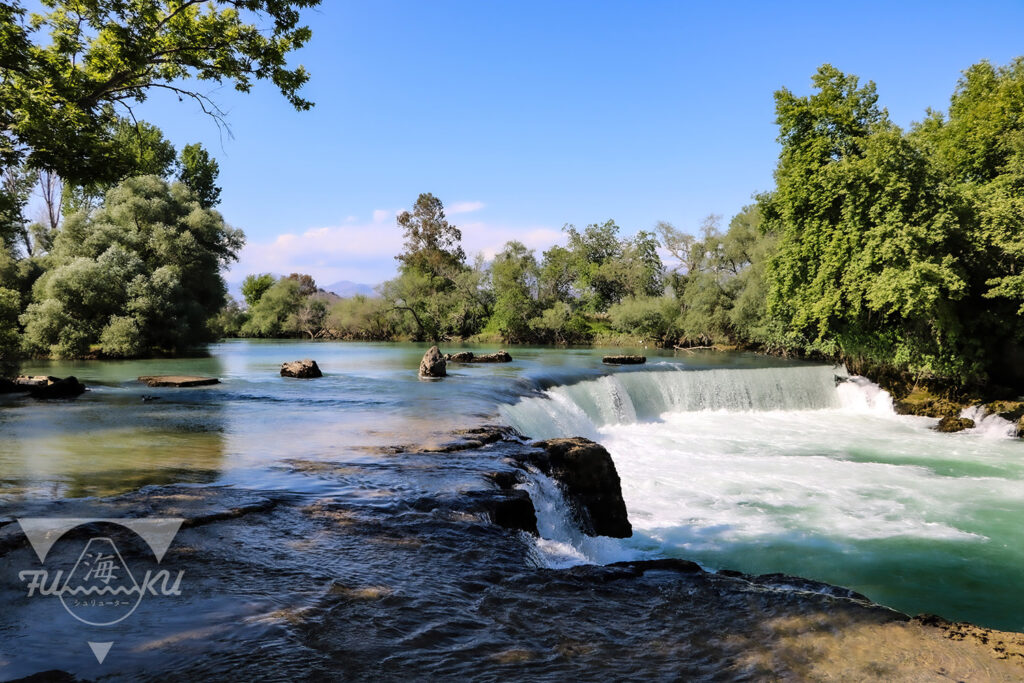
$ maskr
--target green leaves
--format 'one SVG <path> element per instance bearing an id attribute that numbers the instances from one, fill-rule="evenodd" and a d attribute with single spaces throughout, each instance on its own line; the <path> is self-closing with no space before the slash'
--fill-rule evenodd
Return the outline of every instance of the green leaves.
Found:
<path id="1" fill-rule="evenodd" d="M 75 185 L 119 179 L 109 174 L 107 160 L 119 150 L 111 133 L 120 114 L 130 115 L 133 103 L 142 102 L 156 89 L 196 103 L 204 111 L 220 121 L 223 114 L 215 102 L 192 82 L 229 83 L 242 92 L 249 92 L 257 80 L 271 81 L 297 110 L 307 110 L 313 105 L 298 93 L 309 77 L 301 66 L 288 68 L 287 55 L 307 43 L 312 32 L 300 23 L 300 9 L 318 5 L 320 0 L 136 0 L 128 3 L 121 0 L 45 0 L 45 11 L 27 16 L 19 2 L 0 2 L 0 98 L 4 106 L 0 158 L 9 163 L 24 155 L 32 168 L 53 170 Z"/>

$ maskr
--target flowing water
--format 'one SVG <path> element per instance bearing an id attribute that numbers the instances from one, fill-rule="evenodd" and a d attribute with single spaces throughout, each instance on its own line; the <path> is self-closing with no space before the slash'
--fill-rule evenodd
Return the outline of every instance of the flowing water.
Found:
<path id="1" fill-rule="evenodd" d="M 705 370 L 670 361 L 658 367 L 553 388 L 500 409 L 507 420 L 522 432 L 538 438 L 583 434 L 607 446 L 621 476 L 634 536 L 624 541 L 583 539 L 555 519 L 542 546 L 552 562 L 609 561 L 656 555 L 690 558 L 710 568 L 730 568 L 753 573 L 786 572 L 852 588 L 881 603 L 909 613 L 929 612 L 1011 630 L 1024 630 L 1024 594 L 1020 591 L 1024 553 L 1024 442 L 1012 437 L 1012 424 L 993 415 L 958 435 L 933 432 L 935 419 L 895 415 L 889 395 L 862 378 L 847 378 L 845 370 L 824 366 Z"/>
<path id="2" fill-rule="evenodd" d="M 260 679 L 254 647 L 273 656 L 277 673 L 345 670 L 359 677 L 424 674 L 471 676 L 482 657 L 514 676 L 528 670 L 556 679 L 601 670 L 637 677 L 620 647 L 645 652 L 664 637 L 668 622 L 643 622 L 640 615 L 657 608 L 665 620 L 690 618 L 673 607 L 696 599 L 693 585 L 580 588 L 571 575 L 523 573 L 527 569 L 667 557 L 694 559 L 709 569 L 788 573 L 841 585 L 908 613 L 929 612 L 1003 629 L 1024 630 L 1024 597 L 1019 589 L 1024 556 L 1024 442 L 1010 438 L 1006 421 L 987 417 L 973 430 L 949 436 L 932 431 L 933 419 L 896 416 L 887 393 L 842 369 L 744 354 L 636 351 L 650 356 L 646 367 L 602 366 L 600 350 L 515 347 L 510 365 L 450 365 L 448 379 L 420 381 L 415 372 L 424 345 L 232 341 L 212 346 L 207 358 L 116 362 L 39 363 L 24 369 L 32 374 L 77 375 L 91 390 L 75 400 L 48 403 L 0 395 L 0 574 L 13 576 L 32 556 L 26 547 L 3 555 L 4 533 L 20 515 L 179 514 L 202 521 L 180 534 L 170 554 L 193 572 L 186 608 L 171 615 L 147 603 L 116 633 L 119 675 L 139 678 L 159 670 L 184 678 L 246 671 Z M 529 437 L 586 436 L 605 444 L 615 461 L 635 536 L 624 540 L 585 537 L 576 530 L 557 486 L 539 474 L 524 483 L 537 509 L 540 540 L 482 524 L 479 491 L 519 445 L 501 443 L 452 454 L 428 451 L 451 440 L 454 430 L 499 420 Z M 0 679 L 60 667 L 85 677 L 103 674 L 87 651 L 55 652 L 52 643 L 84 639 L 76 623 L 25 596 L 14 579 L 0 587 Z M 811 599 L 783 614 L 763 596 L 741 593 L 717 622 L 705 604 L 677 635 L 680 644 L 650 658 L 649 676 L 692 669 L 694 676 L 722 676 L 718 634 L 731 623 L 747 645 L 765 641 L 758 619 L 824 609 Z M 535 660 L 515 644 L 536 643 L 535 653 L 567 637 L 562 614 L 633 614 L 628 629 L 583 618 L 591 631 Z M 220 377 L 222 384 L 192 389 L 148 389 L 134 378 L 150 374 L 200 374 Z M 317 381 L 280 378 L 281 361 L 315 357 L 326 375 Z M 709 650 L 693 645 L 703 628 Z M 631 606 L 613 602 L 630 594 Z"/>

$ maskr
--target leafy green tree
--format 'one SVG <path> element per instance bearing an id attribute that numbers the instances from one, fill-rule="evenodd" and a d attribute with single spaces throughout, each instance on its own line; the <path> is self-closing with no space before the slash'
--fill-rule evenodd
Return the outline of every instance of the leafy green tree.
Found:
<path id="1" fill-rule="evenodd" d="M 201 207 L 207 209 L 215 207 L 220 202 L 221 188 L 216 184 L 219 173 L 219 165 L 199 143 L 184 146 L 181 152 L 179 162 L 180 169 L 179 180 L 187 186 L 196 197 Z"/>
<path id="2" fill-rule="evenodd" d="M 590 342 L 594 336 L 585 318 L 579 312 L 573 311 L 568 303 L 561 301 L 555 301 L 551 306 L 545 309 L 529 323 L 532 334 L 532 340 L 539 343 L 566 344 L 582 344 Z"/>
<path id="3" fill-rule="evenodd" d="M 303 304 L 303 298 L 300 292 L 300 285 L 296 279 L 282 278 L 266 290 L 263 294 L 249 310 L 249 317 L 241 329 L 241 335 L 249 337 L 277 337 L 290 336 L 295 330 L 293 318 Z"/>
<path id="4" fill-rule="evenodd" d="M 114 107 L 130 112 L 132 103 L 144 101 L 154 91 L 163 90 L 194 101 L 206 112 L 219 118 L 222 112 L 209 97 L 188 86 L 191 80 L 233 84 L 236 90 L 248 92 L 256 80 L 271 80 L 296 109 L 308 109 L 312 104 L 297 93 L 309 77 L 302 67 L 287 68 L 287 54 L 307 43 L 312 32 L 300 23 L 300 9 L 318 5 L 320 0 L 263 0 L 211 1 L 145 0 L 129 3 L 113 0 L 96 0 L 84 3 L 70 0 L 47 0 L 44 11 L 28 16 L 19 0 L 0 4 L 0 63 L 5 67 L 0 87 L 0 138 L 0 155 L 8 165 L 23 157 L 31 168 L 51 169 L 76 186 L 121 178 L 121 169 L 109 161 L 119 155 L 113 134 L 118 118 Z"/>
<path id="5" fill-rule="evenodd" d="M 33 352 L 62 357 L 81 356 L 97 343 L 107 355 L 141 355 L 157 350 L 183 353 L 211 339 L 206 321 L 221 309 L 226 295 L 221 273 L 244 243 L 241 232 L 227 226 L 219 213 L 201 208 L 187 188 L 180 184 L 169 185 L 158 177 L 148 176 L 128 180 L 109 191 L 103 204 L 95 211 L 70 215 L 55 240 L 49 258 L 52 266 L 33 285 L 32 302 L 20 319 L 25 328 L 25 345 Z"/>
<path id="6" fill-rule="evenodd" d="M 492 317 L 492 323 L 500 333 L 504 339 L 511 342 L 528 341 L 530 337 L 530 320 L 535 317 L 537 308 L 536 295 L 538 268 L 533 252 L 517 241 L 507 242 L 502 251 L 497 254 L 491 266 L 491 280 L 495 295 Z"/>
<path id="7" fill-rule="evenodd" d="M 956 309 L 968 290 L 962 263 L 957 260 L 964 237 L 957 209 L 959 199 L 943 181 L 941 170 L 891 122 L 878 106 L 875 88 L 826 64 L 814 76 L 815 93 L 801 98 L 784 89 L 775 94 L 782 149 L 776 175 L 777 188 L 759 199 L 766 230 L 778 236 L 777 248 L 767 268 L 769 314 L 780 322 L 789 346 L 817 351 L 850 361 L 893 364 L 920 377 L 967 377 L 977 374 L 976 355 Z"/>
<path id="8" fill-rule="evenodd" d="M 267 290 L 275 284 L 276 280 L 272 274 L 266 273 L 262 274 L 251 274 L 245 277 L 241 286 L 241 292 L 247 306 L 251 308 L 256 305 Z"/>
<path id="9" fill-rule="evenodd" d="M 9 288 L 0 287 L 0 379 L 12 377 L 17 374 L 21 356 L 21 336 L 18 330 L 18 316 L 21 309 L 21 298 L 18 292 Z"/>
<path id="10" fill-rule="evenodd" d="M 398 215 L 397 224 L 402 229 L 405 240 L 403 252 L 395 258 L 400 261 L 403 270 L 412 270 L 438 278 L 449 278 L 464 267 L 465 254 L 461 246 L 461 231 L 447 221 L 442 202 L 431 193 L 423 193 L 417 198 L 412 211 L 405 211 Z"/>
<path id="11" fill-rule="evenodd" d="M 663 345 L 668 345 L 678 339 L 681 333 L 680 324 L 680 304 L 674 297 L 662 296 L 645 296 L 643 297 L 629 297 L 611 307 L 608 312 L 613 327 L 621 332 L 638 335 L 647 340 Z"/>
<path id="12" fill-rule="evenodd" d="M 549 304 L 556 302 L 569 303 L 574 300 L 573 284 L 576 279 L 576 274 L 573 267 L 573 254 L 567 248 L 555 245 L 543 253 L 539 269 L 538 282 L 538 299 L 542 302 Z"/>
<path id="13" fill-rule="evenodd" d="M 390 302 L 382 298 L 358 295 L 342 299 L 331 306 L 325 324 L 330 336 L 341 339 L 358 340 L 390 340 L 395 337 L 400 319 Z"/>

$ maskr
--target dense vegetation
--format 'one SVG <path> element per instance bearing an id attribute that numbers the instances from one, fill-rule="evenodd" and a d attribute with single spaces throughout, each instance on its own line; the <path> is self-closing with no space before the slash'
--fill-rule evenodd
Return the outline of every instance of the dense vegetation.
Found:
<path id="1" fill-rule="evenodd" d="M 220 199 L 217 162 L 197 143 L 177 151 L 156 126 L 137 119 L 132 108 L 155 92 L 167 91 L 179 100 L 191 100 L 223 126 L 222 111 L 191 82 L 228 83 L 247 93 L 258 79 L 271 81 L 297 110 L 312 106 L 297 93 L 308 77 L 303 68 L 288 68 L 285 57 L 309 39 L 310 29 L 299 24 L 299 9 L 319 5 L 319 0 L 244 0 L 201 2 L 142 0 L 138 2 L 46 0 L 31 14 L 20 0 L 0 2 L 0 377 L 14 373 L 23 354 L 76 358 L 96 352 L 110 358 L 194 350 L 214 337 L 208 321 L 224 307 L 225 290 L 221 272 L 242 245 L 243 236 L 214 209 Z"/>
<path id="2" fill-rule="evenodd" d="M 907 131 L 893 124 L 873 86 L 826 64 L 814 75 L 811 94 L 775 93 L 780 151 L 774 186 L 725 224 L 712 215 L 692 234 L 664 222 L 631 235 L 612 221 L 565 229 L 565 244 L 539 253 L 510 241 L 492 260 L 466 259 L 460 229 L 448 221 L 440 199 L 425 193 L 396 221 L 405 238 L 395 278 L 378 286 L 378 295 L 343 298 L 320 289 L 309 275 L 252 275 L 244 282 L 242 303 L 226 299 L 221 273 L 244 240 L 218 213 L 217 163 L 198 144 L 176 150 L 154 125 L 135 119 L 131 105 L 162 89 L 194 101 L 220 121 L 217 104 L 185 86 L 192 79 L 227 82 L 246 92 L 258 78 L 269 80 L 300 111 L 311 105 L 297 93 L 308 75 L 286 66 L 285 56 L 310 38 L 297 13 L 317 0 L 186 3 L 157 0 L 135 3 L 48 1 L 43 13 L 29 15 L 20 2 L 0 2 L 0 165 L 0 375 L 15 371 L 19 355 L 128 357 L 189 350 L 218 335 L 357 339 L 470 340 L 568 344 L 631 339 L 664 346 L 729 344 L 843 360 L 856 368 L 895 372 L 919 382 L 1021 384 L 1024 284 L 1024 58 L 1000 68 L 983 61 L 964 72 L 946 112 L 930 111 Z M 25 214 L 33 196 L 42 207 L 32 221 Z"/>
<path id="3" fill-rule="evenodd" d="M 879 105 L 875 87 L 826 65 L 814 75 L 812 93 L 801 97 L 784 88 L 775 95 L 781 149 L 774 190 L 760 195 L 722 230 L 718 216 L 710 216 L 695 236 L 664 223 L 625 239 L 613 220 L 581 229 L 566 225 L 567 247 L 555 246 L 538 256 L 518 242 L 511 242 L 489 263 L 466 264 L 458 229 L 448 223 L 439 200 L 425 194 L 397 221 L 407 238 L 397 278 L 380 286 L 380 298 L 359 297 L 337 301 L 315 292 L 317 326 L 303 326 L 310 318 L 295 287 L 279 281 L 280 297 L 236 313 L 228 331 L 242 334 L 279 333 L 357 339 L 410 339 L 491 338 L 514 342 L 578 343 L 618 334 L 662 345 L 738 344 L 772 351 L 832 358 L 875 373 L 893 371 L 915 381 L 955 384 L 1017 384 L 1021 381 L 1024 298 L 1024 59 L 1002 68 L 983 62 L 965 71 L 946 114 L 930 111 L 922 122 L 902 131 Z M 279 328 L 259 327 L 267 308 L 278 308 Z"/>

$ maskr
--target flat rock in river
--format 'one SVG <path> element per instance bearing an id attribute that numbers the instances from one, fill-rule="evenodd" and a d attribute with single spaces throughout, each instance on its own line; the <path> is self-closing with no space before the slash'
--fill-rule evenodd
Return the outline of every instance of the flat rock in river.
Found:
<path id="1" fill-rule="evenodd" d="M 642 364 L 646 363 L 646 357 L 639 355 L 612 355 L 608 356 L 604 356 L 602 362 L 606 364 L 618 365 L 629 364 Z"/>
<path id="2" fill-rule="evenodd" d="M 218 384 L 221 381 L 217 378 L 194 376 L 165 375 L 167 376 L 141 376 L 137 379 L 151 387 L 194 387 Z"/>

